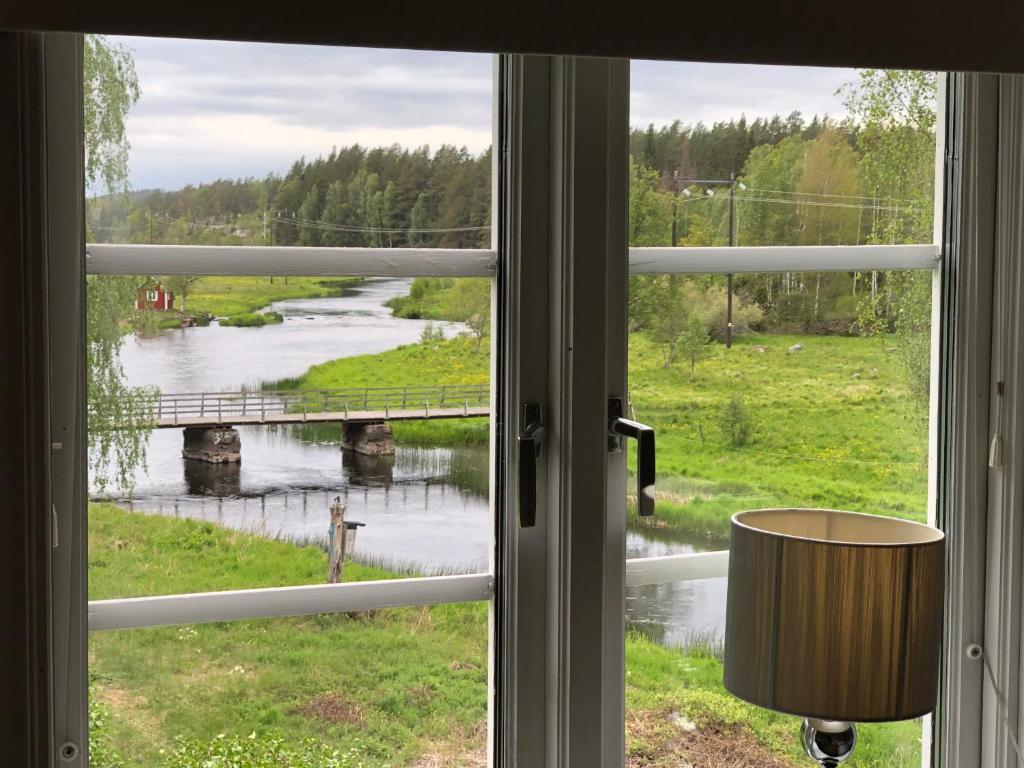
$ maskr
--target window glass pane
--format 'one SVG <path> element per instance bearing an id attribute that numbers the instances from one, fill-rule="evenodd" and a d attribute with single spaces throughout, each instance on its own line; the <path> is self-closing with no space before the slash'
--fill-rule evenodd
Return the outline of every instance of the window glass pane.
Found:
<path id="1" fill-rule="evenodd" d="M 934 187 L 936 73 L 916 72 L 633 62 L 631 80 L 631 178 L 630 201 L 631 244 L 637 246 L 812 245 L 931 243 Z"/>
<path id="2" fill-rule="evenodd" d="M 389 277 L 385 257 L 380 278 L 161 274 L 181 270 L 165 259 L 143 275 L 89 275 L 91 491 L 94 501 L 143 514 L 202 521 L 194 536 L 226 542 L 236 530 L 299 546 L 318 563 L 282 574 L 251 564 L 259 576 L 249 587 L 325 581 L 333 506 L 345 507 L 347 558 L 400 576 L 488 571 L 493 535 L 488 496 L 490 282 L 487 278 Z M 89 128 L 88 240 L 96 244 L 288 247 L 276 252 L 283 270 L 309 246 L 488 248 L 490 244 L 492 71 L 490 56 L 193 41 L 90 37 L 85 61 L 91 114 L 123 125 L 123 134 L 104 126 Z M 209 580 L 180 585 L 187 590 L 231 588 L 215 545 L 207 544 L 195 568 Z M 120 596 L 166 593 L 172 585 L 142 576 L 124 584 Z M 205 250 L 198 263 L 216 273 L 219 253 Z M 126 544 L 140 553 L 154 543 L 132 537 Z M 114 542 L 96 541 L 93 556 Z M 343 568 L 346 581 L 361 572 Z M 114 514 L 104 505 L 100 522 Z"/>
<path id="3" fill-rule="evenodd" d="M 186 246 L 129 252 L 134 268 L 88 275 L 90 508 L 88 580 L 91 600 L 491 571 L 494 534 L 490 486 L 490 278 L 396 276 L 386 255 L 377 277 L 305 276 L 288 260 L 305 258 L 309 247 L 416 248 L 490 248 L 491 222 L 492 61 L 490 56 L 171 40 L 87 37 L 86 50 L 87 236 L 91 265 L 124 257 L 103 246 Z M 89 642 L 93 768 L 209 766 L 229 752 L 239 767 L 480 766 L 487 764 L 488 605 L 477 603 L 349 614 L 91 633 Z M 219 275 L 222 250 L 188 251 L 187 246 L 250 246 L 257 257 L 273 246 L 283 274 Z M 435 257 L 423 254 L 424 274 L 438 269 Z"/>
<path id="4" fill-rule="evenodd" d="M 731 515 L 739 511 L 770 507 L 826 507 L 926 521 L 928 474 L 928 414 L 932 272 L 921 271 L 776 272 L 766 263 L 765 273 L 642 275 L 630 277 L 629 400 L 634 418 L 657 429 L 656 514 L 640 519 L 631 496 L 627 559 L 727 550 Z M 671 245 L 674 222 L 677 245 L 785 245 L 897 244 L 932 241 L 935 76 L 919 73 L 639 63 L 632 68 L 631 246 Z M 802 765 L 798 719 L 745 704 L 724 690 L 722 668 L 727 579 L 706 578 L 626 588 L 627 765 L 696 764 Z M 851 765 L 919 766 L 921 759 L 921 723 L 859 725 L 860 742 Z"/>

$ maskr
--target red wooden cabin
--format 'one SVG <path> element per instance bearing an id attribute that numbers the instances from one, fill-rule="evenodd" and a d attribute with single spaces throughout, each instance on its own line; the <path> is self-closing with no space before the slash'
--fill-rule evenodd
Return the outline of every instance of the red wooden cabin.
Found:
<path id="1" fill-rule="evenodd" d="M 151 281 L 139 287 L 136 292 L 135 309 L 140 310 L 165 311 L 173 311 L 174 293 L 165 289 L 158 281 Z"/>

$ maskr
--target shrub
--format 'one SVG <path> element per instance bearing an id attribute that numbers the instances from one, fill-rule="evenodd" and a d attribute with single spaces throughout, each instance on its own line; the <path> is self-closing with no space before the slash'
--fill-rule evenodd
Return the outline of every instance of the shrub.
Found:
<path id="1" fill-rule="evenodd" d="M 275 324 L 283 322 L 283 318 L 281 314 L 273 311 L 262 313 L 246 313 L 220 319 L 220 326 L 237 327 L 260 327 L 270 324 Z"/>
<path id="2" fill-rule="evenodd" d="M 433 322 L 428 321 L 423 328 L 420 337 L 420 342 L 424 344 L 432 344 L 445 341 L 444 329 L 440 326 L 435 326 Z"/>
<path id="3" fill-rule="evenodd" d="M 746 445 L 751 441 L 753 434 L 753 427 L 751 417 L 741 396 L 734 394 L 722 408 L 719 418 L 719 428 L 726 442 L 733 448 L 738 448 Z"/>

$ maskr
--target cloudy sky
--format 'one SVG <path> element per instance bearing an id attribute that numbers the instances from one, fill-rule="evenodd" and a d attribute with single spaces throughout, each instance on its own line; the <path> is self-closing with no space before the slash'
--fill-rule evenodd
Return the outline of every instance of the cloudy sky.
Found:
<path id="1" fill-rule="evenodd" d="M 483 55 L 131 38 L 112 38 L 132 49 L 143 95 L 129 116 L 132 188 L 173 188 L 223 177 L 262 176 L 269 172 L 285 172 L 295 158 L 330 153 L 331 147 L 355 143 L 374 146 L 396 143 L 410 147 L 451 143 L 479 152 L 491 142 L 491 56 Z M 854 70 L 637 62 L 632 67 L 631 124 L 712 121 L 741 116 L 786 115 L 793 111 L 839 117 L 844 113 L 835 89 L 856 76 Z"/>

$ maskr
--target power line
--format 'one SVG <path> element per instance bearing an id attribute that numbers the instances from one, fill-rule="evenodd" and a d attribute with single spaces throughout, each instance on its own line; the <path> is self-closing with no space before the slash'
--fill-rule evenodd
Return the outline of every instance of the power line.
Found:
<path id="1" fill-rule="evenodd" d="M 318 229 L 359 233 L 401 234 L 408 233 L 441 233 L 471 231 L 482 231 L 491 229 L 489 225 L 441 228 L 393 228 L 361 227 L 317 221 L 299 217 L 282 217 L 277 220 L 279 221 L 297 226 L 306 226 Z"/>
<path id="2" fill-rule="evenodd" d="M 917 203 L 917 200 L 905 198 L 880 198 L 875 196 L 861 195 L 843 195 L 831 193 L 803 192 L 787 190 L 759 189 L 748 187 L 749 191 L 765 194 L 775 194 L 808 196 L 812 196 L 830 198 L 853 199 L 876 201 L 888 203 L 893 202 L 902 202 Z"/>

